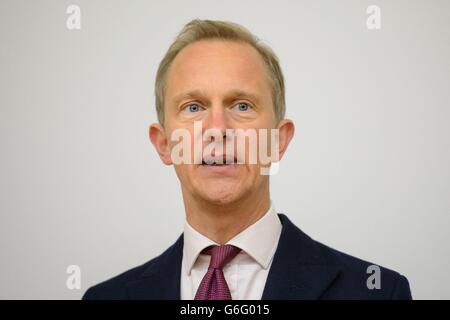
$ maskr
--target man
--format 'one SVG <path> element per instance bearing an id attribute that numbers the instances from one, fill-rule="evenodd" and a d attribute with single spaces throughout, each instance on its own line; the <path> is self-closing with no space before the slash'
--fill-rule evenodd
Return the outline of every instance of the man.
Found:
<path id="1" fill-rule="evenodd" d="M 294 122 L 285 118 L 284 80 L 277 58 L 273 52 L 243 27 L 230 22 L 203 20 L 194 20 L 188 23 L 171 46 L 159 66 L 155 85 L 156 105 L 159 123 L 150 125 L 150 139 L 164 164 L 174 166 L 181 185 L 186 214 L 184 232 L 173 245 L 160 255 L 146 263 L 90 288 L 84 295 L 84 299 L 333 299 L 412 299 L 407 279 L 394 271 L 374 265 L 332 249 L 310 238 L 293 224 L 286 215 L 276 213 L 269 191 L 269 175 L 266 169 L 283 156 L 294 133 Z M 260 129 L 276 132 L 275 139 L 269 142 L 270 163 L 250 160 L 255 154 L 254 143 L 259 156 L 263 147 L 260 142 L 269 140 L 267 132 Z M 243 136 L 244 152 L 236 152 L 238 132 L 258 132 L 256 141 L 249 133 Z M 210 142 L 213 146 L 205 145 L 205 141 Z"/>

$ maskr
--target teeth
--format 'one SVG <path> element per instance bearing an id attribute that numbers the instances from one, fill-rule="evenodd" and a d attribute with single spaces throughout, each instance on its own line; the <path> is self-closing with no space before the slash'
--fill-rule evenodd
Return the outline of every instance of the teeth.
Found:
<path id="1" fill-rule="evenodd" d="M 229 154 L 228 155 L 222 154 L 223 155 L 218 155 L 214 156 L 206 155 L 205 156 L 202 160 L 202 164 L 207 165 L 223 165 L 236 164 L 237 162 L 236 157 L 233 156 Z M 216 163 L 216 161 L 220 161 L 217 159 L 221 159 L 222 160 L 221 163 Z"/>
<path id="2" fill-rule="evenodd" d="M 208 164 L 205 162 L 201 163 L 204 165 L 209 165 L 216 166 L 227 165 L 225 164 L 214 163 Z"/>
<path id="3" fill-rule="evenodd" d="M 208 163 L 204 161 L 202 161 L 202 165 L 209 165 L 216 166 L 229 165 L 234 164 L 234 162 L 232 163 L 225 163 L 227 162 L 221 163 L 215 163 L 217 162 Z"/>
<path id="4" fill-rule="evenodd" d="M 226 154 L 208 155 L 206 153 L 202 159 L 202 165 L 217 165 L 215 166 L 224 165 L 233 165 L 240 164 L 243 162 L 238 161 L 237 156 L 232 154 Z"/>

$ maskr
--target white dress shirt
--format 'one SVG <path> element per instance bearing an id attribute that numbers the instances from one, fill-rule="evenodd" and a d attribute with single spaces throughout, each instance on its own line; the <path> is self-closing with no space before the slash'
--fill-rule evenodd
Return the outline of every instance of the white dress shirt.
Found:
<path id="1" fill-rule="evenodd" d="M 264 216 L 241 232 L 229 241 L 227 243 L 235 246 L 243 250 L 239 254 L 224 266 L 223 271 L 227 283 L 233 300 L 243 300 L 247 299 L 260 300 L 262 296 L 266 281 L 278 243 L 281 232 L 282 226 L 272 202 L 270 208 Z M 193 300 L 197 290 L 202 280 L 208 269 L 211 256 L 200 252 L 209 245 L 220 245 L 195 230 L 185 219 L 184 228 L 184 241 L 180 293 L 181 300 Z"/>

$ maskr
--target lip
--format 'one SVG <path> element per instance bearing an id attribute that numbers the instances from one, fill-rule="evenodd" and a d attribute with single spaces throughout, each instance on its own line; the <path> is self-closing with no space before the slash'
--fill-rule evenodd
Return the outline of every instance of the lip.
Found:
<path id="1" fill-rule="evenodd" d="M 208 156 L 204 156 L 202 159 L 203 162 L 214 162 L 214 160 L 221 159 L 223 164 L 230 163 L 228 164 L 237 163 L 237 157 L 235 156 L 223 154 L 216 154 L 218 155 Z"/>
<path id="2" fill-rule="evenodd" d="M 199 167 L 202 171 L 213 174 L 217 174 L 224 175 L 231 174 L 235 173 L 238 169 L 239 164 L 218 165 L 207 165 L 201 164 L 203 165 L 199 165 Z"/>

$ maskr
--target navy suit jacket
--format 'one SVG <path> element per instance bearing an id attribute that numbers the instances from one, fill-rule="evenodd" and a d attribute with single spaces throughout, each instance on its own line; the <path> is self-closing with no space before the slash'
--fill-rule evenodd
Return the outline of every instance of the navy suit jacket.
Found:
<path id="1" fill-rule="evenodd" d="M 263 300 L 272 299 L 412 299 L 408 281 L 405 277 L 394 271 L 380 267 L 380 289 L 368 289 L 367 280 L 372 273 L 367 273 L 367 268 L 372 264 L 330 248 L 312 239 L 298 228 L 283 214 L 278 214 L 282 224 L 282 230 L 280 238 L 266 282 L 262 297 Z M 175 243 L 159 256 L 142 265 L 127 271 L 113 278 L 89 288 L 84 295 L 82 299 L 157 299 L 180 300 L 180 283 L 183 246 L 182 234 Z"/>

